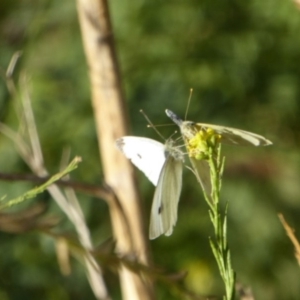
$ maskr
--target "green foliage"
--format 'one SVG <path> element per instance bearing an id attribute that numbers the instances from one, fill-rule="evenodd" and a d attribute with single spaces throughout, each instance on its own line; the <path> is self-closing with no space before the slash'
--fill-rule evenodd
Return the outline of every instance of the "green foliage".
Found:
<path id="1" fill-rule="evenodd" d="M 219 271 L 225 286 L 225 293 L 224 300 L 234 300 L 235 298 L 236 275 L 233 269 L 230 251 L 228 243 L 227 221 L 228 203 L 223 214 L 220 208 L 220 195 L 222 183 L 222 177 L 224 170 L 224 165 L 225 159 L 221 157 L 221 145 L 217 145 L 214 147 L 209 148 L 209 151 L 207 161 L 209 165 L 212 190 L 210 194 L 207 194 L 205 190 L 203 190 L 205 199 L 210 208 L 209 213 L 210 219 L 214 229 L 215 238 L 214 240 L 210 239 L 210 244 L 219 269 Z"/>
<path id="2" fill-rule="evenodd" d="M 281 0 L 269 1 L 208 1 L 169 1 L 111 0 L 110 4 L 113 26 L 131 120 L 133 134 L 155 137 L 155 133 L 148 130 L 139 109 L 143 109 L 155 124 L 167 123 L 164 108 L 170 108 L 184 115 L 189 89 L 193 86 L 194 92 L 188 119 L 242 128 L 263 134 L 275 143 L 271 149 L 254 149 L 222 147 L 226 158 L 222 195 L 224 202 L 231 199 L 228 215 L 228 234 L 233 264 L 239 282 L 251 287 L 257 299 L 298 299 L 300 294 L 299 281 L 299 268 L 293 256 L 293 250 L 277 218 L 277 213 L 282 212 L 291 225 L 299 232 L 300 186 L 300 125 L 299 121 L 300 69 L 300 12 L 294 2 Z M 53 173 L 57 168 L 63 147 L 70 146 L 73 155 L 83 156 L 83 162 L 73 178 L 92 183 L 101 181 L 99 157 L 89 92 L 88 73 L 82 47 L 76 12 L 75 2 L 53 0 L 32 2 L 26 1 L 2 1 L 0 5 L 0 63 L 2 74 L 15 50 L 23 50 L 23 55 L 14 76 L 18 79 L 19 70 L 26 71 L 31 78 L 29 83 L 35 115 L 47 166 Z M 91 299 L 90 289 L 80 266 L 75 265 L 72 275 L 68 279 L 60 276 L 52 244 L 43 247 L 43 241 L 31 234 L 15 236 L 1 232 L 1 248 L 0 277 L 6 279 L 1 285 L 0 295 L 5 299 L 43 298 L 48 299 Z M 198 293 L 223 294 L 207 238 L 212 233 L 204 201 L 198 202 L 199 189 L 189 171 L 185 173 L 183 183 L 183 191 L 179 205 L 179 220 L 171 238 L 162 237 L 153 242 L 154 261 L 171 271 L 185 270 L 189 272 L 184 284 Z M 106 204 L 82 196 L 86 216 L 95 240 L 100 243 L 111 234 Z M 0 163 L 2 172 L 29 172 L 11 142 L 0 135 Z M 16 129 L 17 123 L 14 111 L 14 101 L 9 94 L 5 82 L 0 81 L 0 120 Z M 0 182 L 1 192 L 11 198 L 28 190 L 28 186 Z M 149 207 L 154 191 L 141 175 L 143 195 Z M 118 280 L 109 272 L 106 276 L 111 292 L 116 290 L 115 299 L 119 299 Z M 170 299 L 175 296 L 163 285 L 159 285 L 159 296 Z M 162 130 L 166 138 L 175 130 L 169 127 Z M 51 201 L 49 210 L 58 213 Z M 148 219 L 149 210 L 145 210 Z"/>

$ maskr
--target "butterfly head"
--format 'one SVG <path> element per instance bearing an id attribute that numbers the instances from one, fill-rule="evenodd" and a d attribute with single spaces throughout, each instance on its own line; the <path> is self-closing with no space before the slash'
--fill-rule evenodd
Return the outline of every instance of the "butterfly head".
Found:
<path id="1" fill-rule="evenodd" d="M 168 109 L 165 110 L 167 116 L 177 125 L 178 125 L 180 128 L 183 122 L 183 120 L 175 114 L 175 113 Z"/>

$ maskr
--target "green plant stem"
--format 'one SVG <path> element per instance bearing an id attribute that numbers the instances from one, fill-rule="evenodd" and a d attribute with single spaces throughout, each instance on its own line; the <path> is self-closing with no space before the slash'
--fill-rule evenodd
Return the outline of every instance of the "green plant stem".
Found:
<path id="1" fill-rule="evenodd" d="M 220 193 L 225 159 L 221 157 L 221 145 L 219 144 L 217 148 L 210 148 L 208 159 L 207 161 L 209 165 L 211 184 L 211 193 L 209 196 L 205 190 L 204 191 L 205 199 L 209 206 L 209 214 L 214 230 L 215 238 L 214 240 L 210 239 L 210 244 L 220 272 L 223 281 L 225 286 L 226 296 L 224 296 L 224 300 L 234 300 L 235 294 L 235 273 L 232 267 L 229 247 L 227 241 L 227 216 L 228 204 L 226 206 L 224 214 L 221 213 L 220 202 Z"/>
<path id="2" fill-rule="evenodd" d="M 12 199 L 1 205 L 0 206 L 0 210 L 6 208 L 19 204 L 28 199 L 34 198 L 38 194 L 43 192 L 51 185 L 78 167 L 79 162 L 81 162 L 81 158 L 79 157 L 75 157 L 66 168 L 62 171 L 56 174 L 43 184 L 28 191 L 22 195 L 16 198 Z"/>

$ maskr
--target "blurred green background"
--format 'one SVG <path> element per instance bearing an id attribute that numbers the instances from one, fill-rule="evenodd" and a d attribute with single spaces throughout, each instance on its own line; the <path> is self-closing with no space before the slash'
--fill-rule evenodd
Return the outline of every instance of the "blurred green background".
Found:
<path id="1" fill-rule="evenodd" d="M 142 108 L 156 125 L 170 123 L 164 112 L 167 107 L 184 118 L 190 87 L 194 89 L 188 120 L 232 126 L 262 134 L 274 142 L 274 146 L 265 148 L 223 147 L 226 162 L 222 193 L 223 202 L 229 201 L 229 241 L 238 281 L 252 289 L 256 299 L 300 299 L 300 271 L 294 255 L 294 250 L 279 221 L 277 213 L 283 213 L 290 225 L 300 232 L 300 92 L 300 7 L 293 1 L 190 0 L 174 1 L 113 0 L 109 3 L 130 118 L 132 134 L 160 139 L 154 132 L 146 128 L 146 121 L 138 111 Z M 73 155 L 81 155 L 84 161 L 72 175 L 74 179 L 91 183 L 101 183 L 102 176 L 89 90 L 87 69 L 74 1 L 11 1 L 5 0 L 0 2 L 0 65 L 2 75 L 15 51 L 22 50 L 23 54 L 15 74 L 16 83 L 21 72 L 26 72 L 30 80 L 29 85 L 36 119 L 47 166 L 52 173 L 58 171 L 62 150 L 69 146 Z M 51 237 L 35 232 L 18 235 L 0 232 L 0 299 L 93 299 L 83 268 L 77 261 L 72 261 L 73 273 L 67 278 L 60 274 Z M 184 174 L 183 190 L 179 207 L 179 219 L 172 237 L 161 237 L 151 242 L 155 263 L 172 272 L 185 270 L 190 273 L 183 283 L 192 291 L 202 294 L 222 295 L 223 287 L 207 240 L 213 233 L 206 206 L 194 177 L 187 169 Z M 99 244 L 112 236 L 108 210 L 105 203 L 87 196 L 79 195 L 95 244 Z M 0 139 L 0 172 L 28 174 L 29 170 L 18 155 L 12 142 L 1 134 Z M 0 82 L 0 121 L 16 129 L 17 123 L 12 100 L 3 78 Z M 11 198 L 34 186 L 30 184 L 0 182 L 1 194 Z M 47 214 L 60 215 L 63 219 L 60 230 L 73 230 L 47 194 L 43 194 L 34 201 L 46 202 L 48 209 Z M 139 172 L 141 189 L 148 218 L 154 188 Z M 105 274 L 109 289 L 114 299 L 120 299 L 119 283 L 117 277 L 107 269 Z M 170 288 L 158 283 L 158 299 L 181 299 Z M 160 130 L 166 138 L 173 133 L 175 127 L 167 126 Z"/>

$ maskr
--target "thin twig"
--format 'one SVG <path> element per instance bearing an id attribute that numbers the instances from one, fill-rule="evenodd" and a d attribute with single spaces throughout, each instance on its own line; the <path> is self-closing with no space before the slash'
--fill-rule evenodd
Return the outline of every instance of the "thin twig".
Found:
<path id="1" fill-rule="evenodd" d="M 73 189 L 79 192 L 105 200 L 109 199 L 110 195 L 112 191 L 107 186 L 103 185 L 102 186 L 85 183 L 67 179 L 60 179 L 55 182 L 56 185 L 63 187 L 68 187 Z M 15 173 L 11 174 L 7 173 L 0 173 L 0 181 L 13 181 L 11 182 L 20 181 L 24 181 L 41 184 L 49 180 L 51 176 L 40 177 L 36 175 L 32 174 L 19 174 Z"/>
<path id="2" fill-rule="evenodd" d="M 283 215 L 282 214 L 278 214 L 278 216 L 283 226 L 286 231 L 287 235 L 290 239 L 295 248 L 295 256 L 299 265 L 300 265 L 300 246 L 299 242 L 296 237 L 294 231 L 294 229 L 290 227 L 288 223 L 285 220 Z"/>
<path id="3" fill-rule="evenodd" d="M 35 188 L 28 191 L 22 195 L 5 203 L 2 205 L 0 205 L 0 210 L 6 208 L 16 205 L 28 199 L 34 198 L 38 194 L 44 192 L 48 187 L 61 178 L 65 176 L 70 172 L 77 168 L 79 162 L 81 162 L 81 158 L 79 157 L 75 157 L 73 161 L 66 167 L 66 169 L 61 172 L 58 173 L 51 177 L 51 178 L 41 185 Z"/>

